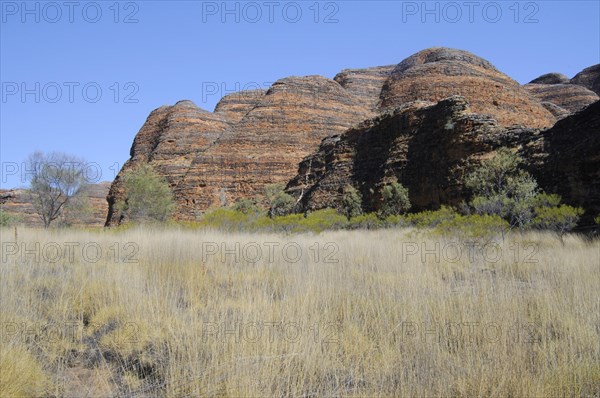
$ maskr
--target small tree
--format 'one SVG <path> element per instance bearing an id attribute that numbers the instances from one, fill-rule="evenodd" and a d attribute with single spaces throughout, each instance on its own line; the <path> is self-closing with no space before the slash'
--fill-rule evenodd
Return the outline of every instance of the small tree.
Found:
<path id="1" fill-rule="evenodd" d="M 123 174 L 122 179 L 125 192 L 125 200 L 119 203 L 117 207 L 120 211 L 127 215 L 130 220 L 141 222 L 156 221 L 162 222 L 167 220 L 170 216 L 174 207 L 173 199 L 171 190 L 166 180 L 159 175 L 150 165 L 145 164 Z"/>
<path id="2" fill-rule="evenodd" d="M 359 192 L 355 188 L 351 186 L 346 186 L 344 194 L 342 200 L 342 213 L 350 220 L 351 218 L 359 216 L 363 214 L 362 207 L 362 198 Z"/>
<path id="3" fill-rule="evenodd" d="M 269 184 L 264 187 L 264 193 L 265 203 L 268 209 L 268 213 L 269 217 L 283 216 L 291 213 L 295 204 L 295 199 L 284 191 L 285 185 L 280 183 L 278 184 Z"/>
<path id="4" fill-rule="evenodd" d="M 582 208 L 576 208 L 568 205 L 538 207 L 536 210 L 537 215 L 534 220 L 534 224 L 541 228 L 550 230 L 556 233 L 560 241 L 564 246 L 564 235 L 574 229 L 578 222 L 580 217 L 584 212 Z"/>
<path id="5" fill-rule="evenodd" d="M 53 221 L 59 218 L 70 202 L 85 186 L 85 161 L 76 157 L 58 152 L 46 154 L 42 152 L 36 152 L 27 159 L 27 175 L 30 181 L 30 198 L 36 212 L 43 222 L 45 228 L 49 227 Z"/>
<path id="6" fill-rule="evenodd" d="M 484 214 L 497 215 L 509 221 L 511 227 L 523 227 L 531 223 L 534 216 L 535 199 L 538 194 L 537 183 L 531 175 L 520 168 L 523 162 L 517 154 L 506 148 L 500 148 L 494 157 L 485 161 L 477 168 L 465 177 L 464 182 L 466 187 L 472 191 L 473 195 L 470 205 L 477 214 Z"/>
<path id="7" fill-rule="evenodd" d="M 390 216 L 403 214 L 410 209 L 411 205 L 410 203 L 408 189 L 399 183 L 394 181 L 394 183 L 384 186 L 382 192 L 383 203 L 377 215 L 382 219 L 385 219 Z"/>

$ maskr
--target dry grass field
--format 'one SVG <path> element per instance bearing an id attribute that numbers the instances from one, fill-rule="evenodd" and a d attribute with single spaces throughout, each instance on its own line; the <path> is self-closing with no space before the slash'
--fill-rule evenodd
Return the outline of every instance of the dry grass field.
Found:
<path id="1" fill-rule="evenodd" d="M 299 235 L 233 234 L 202 230 L 142 229 L 95 231 L 61 230 L 3 229 L 0 277 L 0 397 L 90 397 L 111 396 L 134 397 L 260 396 L 279 397 L 388 396 L 531 397 L 600 397 L 600 242 L 569 235 L 563 247 L 553 235 L 536 233 L 510 235 L 504 240 L 476 244 L 429 237 L 413 230 L 341 231 Z"/>

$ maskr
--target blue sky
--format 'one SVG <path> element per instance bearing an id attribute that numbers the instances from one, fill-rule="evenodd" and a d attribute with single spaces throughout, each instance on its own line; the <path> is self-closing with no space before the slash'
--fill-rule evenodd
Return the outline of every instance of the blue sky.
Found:
<path id="1" fill-rule="evenodd" d="M 600 62 L 600 9 L 598 1 L 458 1 L 454 2 L 390 1 L 258 1 L 254 2 L 216 1 L 55 1 L 1 1 L 0 6 L 0 79 L 2 86 L 0 124 L 1 188 L 24 186 L 20 178 L 21 164 L 33 151 L 62 151 L 85 158 L 101 175 L 100 180 L 112 180 L 119 168 L 128 158 L 132 140 L 150 112 L 160 106 L 188 98 L 211 112 L 221 96 L 237 89 L 264 87 L 280 78 L 292 75 L 321 75 L 332 78 L 340 69 L 395 64 L 425 47 L 442 46 L 465 49 L 489 60 L 498 68 L 523 84 L 544 73 L 556 71 L 571 77 L 583 68 Z"/>

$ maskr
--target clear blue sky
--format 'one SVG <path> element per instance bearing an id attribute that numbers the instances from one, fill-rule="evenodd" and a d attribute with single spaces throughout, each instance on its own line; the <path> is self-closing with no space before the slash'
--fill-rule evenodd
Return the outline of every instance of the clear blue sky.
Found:
<path id="1" fill-rule="evenodd" d="M 269 1 L 241 2 L 165 1 L 27 2 L 2 0 L 0 28 L 1 134 L 2 188 L 22 186 L 21 178 L 13 175 L 13 165 L 22 163 L 33 151 L 61 151 L 77 155 L 101 167 L 102 180 L 112 180 L 119 166 L 127 160 L 132 140 L 150 112 L 160 106 L 188 98 L 211 112 L 222 94 L 237 88 L 265 87 L 280 78 L 292 75 L 321 75 L 332 78 L 341 69 L 393 64 L 426 47 L 441 46 L 465 49 L 489 60 L 499 69 L 523 84 L 546 72 L 561 72 L 571 77 L 583 68 L 600 62 L 600 9 L 598 1 L 407 2 L 403 1 Z"/>

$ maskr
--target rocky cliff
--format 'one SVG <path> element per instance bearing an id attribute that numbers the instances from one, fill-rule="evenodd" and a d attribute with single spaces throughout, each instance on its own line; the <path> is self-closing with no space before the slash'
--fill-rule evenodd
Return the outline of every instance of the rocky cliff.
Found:
<path id="1" fill-rule="evenodd" d="M 498 70 L 489 62 L 466 51 L 434 47 L 415 54 L 396 65 L 359 69 L 345 69 L 331 79 L 318 76 L 290 77 L 277 81 L 267 90 L 246 91 L 225 96 L 210 113 L 187 101 L 162 107 L 152 112 L 136 136 L 130 152 L 131 157 L 112 184 L 108 197 L 109 209 L 106 225 L 115 225 L 125 220 L 114 205 L 123 198 L 122 173 L 142 163 L 149 163 L 166 178 L 173 191 L 177 203 L 175 217 L 180 220 L 193 220 L 209 208 L 227 205 L 260 192 L 266 183 L 284 182 L 307 209 L 336 205 L 346 184 L 356 185 L 363 193 L 365 209 L 377 209 L 379 186 L 395 179 L 408 186 L 415 209 L 435 208 L 441 204 L 457 204 L 465 198 L 459 180 L 466 169 L 501 146 L 512 146 L 524 152 L 535 147 L 534 159 L 555 159 L 541 137 L 559 120 L 582 116 L 578 112 L 597 100 L 597 67 L 587 68 L 572 79 L 557 73 L 546 74 L 523 86 Z M 561 142 L 569 152 L 573 145 Z"/>
<path id="2" fill-rule="evenodd" d="M 397 65 L 384 85 L 381 94 L 381 109 L 393 109 L 405 103 L 416 100 L 423 100 L 435 102 L 453 95 L 460 95 L 468 100 L 474 112 L 491 115 L 500 125 L 507 126 L 516 124 L 532 127 L 548 127 L 553 125 L 556 119 L 539 101 L 522 88 L 520 84 L 496 69 L 490 62 L 465 51 L 442 48 L 435 48 L 422 51 L 406 59 Z"/>
<path id="3" fill-rule="evenodd" d="M 218 104 L 215 113 L 202 110 L 189 101 L 181 102 L 172 107 L 162 107 L 152 113 L 134 140 L 130 158 L 117 177 L 108 196 L 109 210 L 107 226 L 123 221 L 114 204 L 123 197 L 121 174 L 142 161 L 153 165 L 159 173 L 165 176 L 174 193 L 177 208 L 175 217 L 180 220 L 193 220 L 207 208 L 230 204 L 238 199 L 252 196 L 261 191 L 265 184 L 288 181 L 296 174 L 298 162 L 317 148 L 323 137 L 341 133 L 353 125 L 373 115 L 368 105 L 333 80 L 318 76 L 284 78 L 277 81 L 264 93 L 245 94 L 228 96 Z"/>
<path id="4" fill-rule="evenodd" d="M 544 161 L 532 170 L 539 183 L 546 191 L 560 194 L 567 203 L 587 209 L 583 220 L 583 224 L 591 224 L 593 216 L 600 215 L 600 101 L 597 101 L 583 110 L 559 121 L 550 129 L 542 133 L 543 154 Z"/>
<path id="5" fill-rule="evenodd" d="M 382 186 L 397 181 L 408 188 L 413 210 L 436 209 L 442 204 L 458 206 L 468 196 L 461 181 L 466 171 L 470 170 L 500 147 L 514 148 L 526 159 L 528 167 L 546 192 L 560 194 L 566 203 L 587 209 L 585 221 L 591 222 L 591 217 L 600 213 L 600 101 L 560 121 L 552 128 L 543 130 L 519 127 L 506 128 L 488 116 L 474 113 L 464 97 L 454 96 L 435 103 L 413 102 L 367 121 L 341 135 L 323 140 L 319 150 L 302 161 L 297 176 L 288 183 L 287 190 L 300 199 L 304 211 L 330 207 L 340 207 L 345 187 L 352 186 L 362 192 L 363 208 L 368 211 L 378 210 L 381 202 L 380 194 Z"/>
<path id="6" fill-rule="evenodd" d="M 533 80 L 528 84 L 524 85 L 523 88 L 540 101 L 556 117 L 560 119 L 570 114 L 578 111 L 599 100 L 598 91 L 598 84 L 594 81 L 599 80 L 600 70 L 596 65 L 595 67 L 586 68 L 572 79 L 568 79 L 565 75 L 558 73 L 551 73 L 545 74 Z"/>
<path id="7" fill-rule="evenodd" d="M 339 136 L 324 140 L 316 153 L 304 159 L 300 165 L 298 174 L 288 185 L 288 191 L 301 198 L 301 202 L 307 211 L 327 207 L 339 207 L 345 187 L 349 185 L 356 187 L 362 193 L 364 209 L 368 211 L 378 210 L 381 200 L 381 186 L 397 181 L 408 188 L 413 210 L 438 208 L 441 204 L 458 205 L 467 196 L 460 182 L 466 170 L 500 146 L 515 146 L 531 140 L 539 131 L 520 127 L 504 128 L 494 119 L 488 116 L 474 113 L 464 97 L 454 96 L 438 102 L 412 102 L 369 120 Z"/>
<path id="8" fill-rule="evenodd" d="M 570 81 L 570 83 L 580 85 L 585 87 L 599 95 L 600 95 L 600 64 L 597 64 L 586 68 L 573 77 Z"/>

